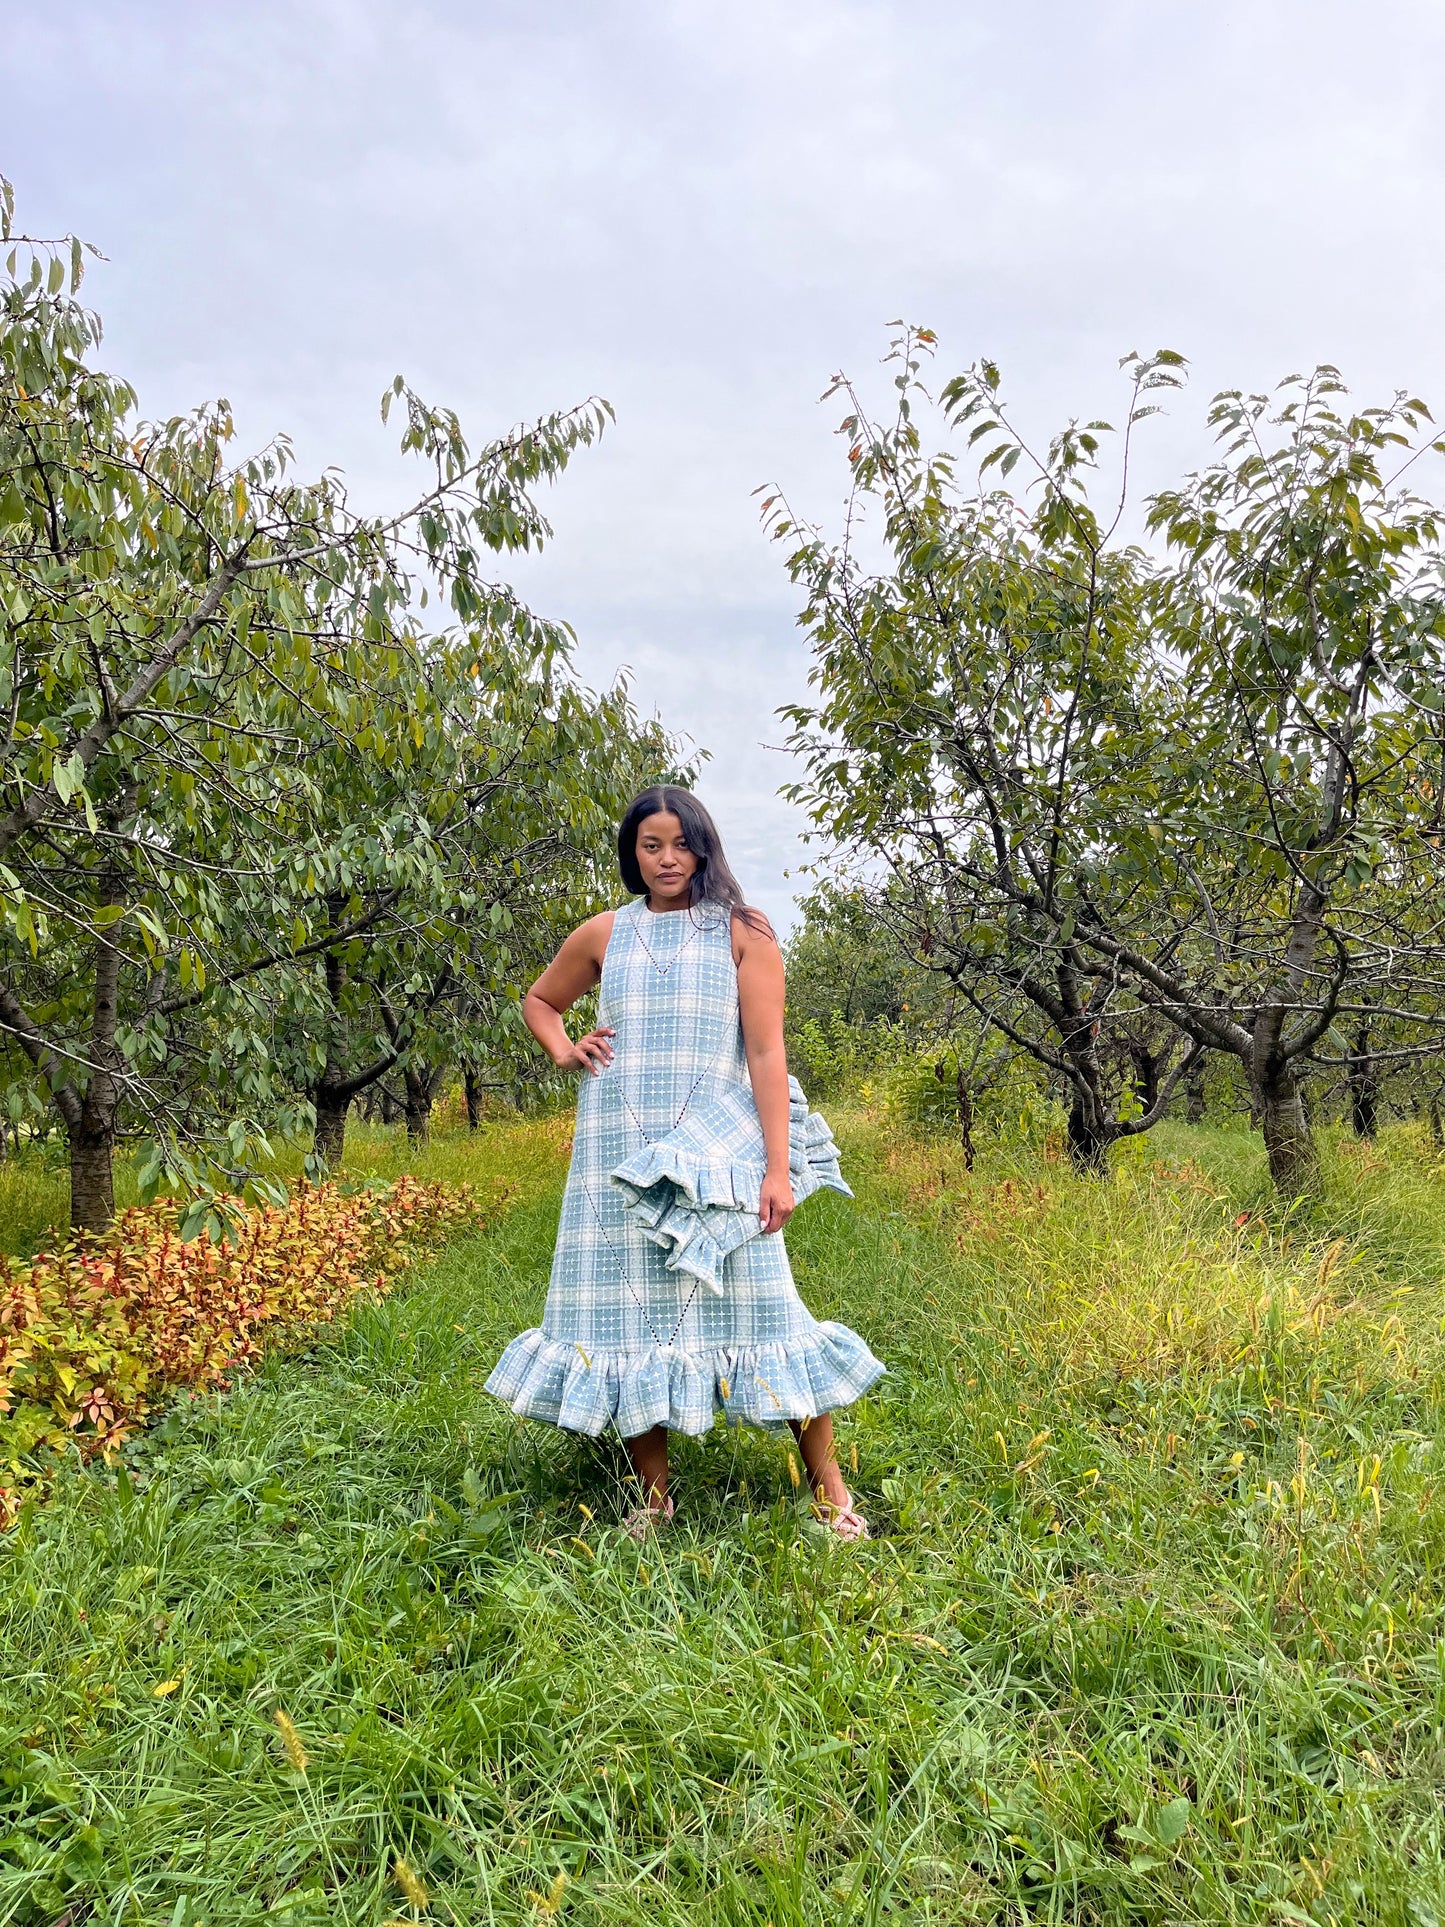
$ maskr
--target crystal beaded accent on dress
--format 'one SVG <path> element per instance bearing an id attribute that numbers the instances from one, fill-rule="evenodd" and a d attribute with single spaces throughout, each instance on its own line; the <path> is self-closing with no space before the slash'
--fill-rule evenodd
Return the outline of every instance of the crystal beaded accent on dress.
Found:
<path id="1" fill-rule="evenodd" d="M 582 1075 L 574 1143 L 542 1327 L 513 1339 L 486 1383 L 518 1413 L 593 1435 L 613 1425 L 631 1437 L 659 1423 L 693 1435 L 709 1429 L 716 1413 L 771 1429 L 836 1408 L 867 1392 L 885 1368 L 847 1326 L 813 1319 L 796 1292 L 782 1233 L 762 1234 L 757 1209 L 764 1168 L 762 1136 L 743 1049 L 729 915 L 715 905 L 659 915 L 639 901 L 616 912 L 603 967 L 598 1024 L 615 1029 L 613 1062 L 598 1076 Z M 821 1187 L 848 1193 L 830 1130 L 790 1079 L 790 1176 L 798 1203 Z"/>

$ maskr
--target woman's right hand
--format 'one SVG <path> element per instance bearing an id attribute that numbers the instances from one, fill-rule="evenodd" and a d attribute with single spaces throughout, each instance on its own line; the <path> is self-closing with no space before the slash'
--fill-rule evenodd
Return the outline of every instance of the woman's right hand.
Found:
<path id="1" fill-rule="evenodd" d="M 558 1068 L 564 1071 L 586 1071 L 595 1077 L 611 1063 L 613 1056 L 611 1040 L 615 1034 L 614 1029 L 605 1027 L 592 1031 L 571 1045 L 554 1060 Z"/>

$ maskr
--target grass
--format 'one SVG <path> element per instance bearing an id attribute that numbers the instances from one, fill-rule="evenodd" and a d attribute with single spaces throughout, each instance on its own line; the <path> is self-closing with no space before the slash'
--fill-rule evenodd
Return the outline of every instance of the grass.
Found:
<path id="1" fill-rule="evenodd" d="M 680 1525 L 642 1550 L 618 1534 L 619 1453 L 516 1421 L 479 1390 L 497 1350 L 541 1309 L 565 1146 L 557 1125 L 497 1127 L 429 1154 L 484 1182 L 517 1177 L 507 1215 L 298 1357 L 277 1357 L 231 1395 L 175 1410 L 116 1473 L 72 1471 L 11 1536 L 0 1582 L 0 1923 L 490 1922 L 742 1923 L 1332 1921 L 1427 1927 L 1444 1916 L 1445 1636 L 1440 1599 L 1441 1287 L 1445 1176 L 1405 1131 L 1379 1151 L 1330 1143 L 1328 1193 L 1309 1219 L 1276 1212 L 1247 1134 L 1170 1128 L 1094 1183 L 1045 1155 L 990 1160 L 970 1179 L 951 1150 L 856 1117 L 836 1120 L 859 1201 L 812 1200 L 788 1235 L 801 1286 L 816 1311 L 856 1324 L 892 1369 L 840 1428 L 878 1537 L 863 1549 L 835 1544 L 795 1501 L 783 1447 L 749 1433 L 680 1443 Z M 392 1148 L 359 1136 L 355 1162 L 384 1176 Z"/>
<path id="2" fill-rule="evenodd" d="M 571 1130 L 570 1120 L 556 1116 L 511 1125 L 502 1141 L 494 1124 L 475 1136 L 462 1130 L 437 1132 L 423 1149 L 410 1145 L 402 1132 L 351 1120 L 346 1137 L 345 1175 L 348 1180 L 390 1180 L 408 1172 L 427 1180 L 455 1183 L 476 1182 L 480 1174 L 505 1181 L 510 1192 L 524 1196 L 547 1165 L 533 1165 L 523 1149 L 533 1143 L 563 1142 Z M 52 1241 L 69 1216 L 69 1177 L 62 1143 L 55 1140 L 39 1150 L 0 1162 L 0 1253 L 25 1257 Z M 307 1146 L 282 1143 L 268 1172 L 291 1184 L 302 1175 Z M 124 1153 L 117 1154 L 114 1177 L 117 1208 L 138 1202 L 135 1160 Z M 499 1170 L 485 1146 L 504 1141 L 510 1147 Z"/>
<path id="3" fill-rule="evenodd" d="M 69 1214 L 69 1181 L 65 1165 L 56 1159 L 52 1146 L 48 1152 L 34 1152 L 0 1161 L 0 1251 L 8 1255 L 28 1256 L 48 1240 L 53 1228 L 65 1224 Z M 117 1171 L 117 1204 L 124 1205 L 136 1201 L 128 1169 Z"/>

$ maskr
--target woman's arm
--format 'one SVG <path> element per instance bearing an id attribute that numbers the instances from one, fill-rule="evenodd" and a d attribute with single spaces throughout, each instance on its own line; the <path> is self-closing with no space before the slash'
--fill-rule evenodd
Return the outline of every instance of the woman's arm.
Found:
<path id="1" fill-rule="evenodd" d="M 735 913 L 732 926 L 742 1030 L 753 1093 L 763 1131 L 766 1165 L 759 1210 L 765 1234 L 781 1229 L 795 1209 L 789 1169 L 789 1128 L 790 1100 L 783 1032 L 785 977 L 780 950 L 772 934 L 755 932 Z"/>
<path id="2" fill-rule="evenodd" d="M 558 1068 L 565 1070 L 586 1070 L 595 1076 L 612 1061 L 611 1029 L 603 1028 L 590 1032 L 574 1044 L 566 1031 L 562 1016 L 600 980 L 603 958 L 612 927 L 613 913 L 607 912 L 590 919 L 567 937 L 553 961 L 526 993 L 521 1010 L 530 1031 Z"/>

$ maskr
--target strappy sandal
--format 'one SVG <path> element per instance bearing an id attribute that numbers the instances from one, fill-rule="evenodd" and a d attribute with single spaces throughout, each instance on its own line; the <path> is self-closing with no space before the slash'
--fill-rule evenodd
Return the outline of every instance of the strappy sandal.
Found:
<path id="1" fill-rule="evenodd" d="M 814 1513 L 838 1537 L 847 1542 L 858 1542 L 871 1538 L 867 1518 L 855 1509 L 851 1493 L 847 1495 L 847 1505 L 840 1507 L 825 1499 L 814 1499 Z"/>
<path id="2" fill-rule="evenodd" d="M 662 1525 L 669 1525 L 674 1518 L 675 1506 L 670 1494 L 660 1506 L 655 1508 L 645 1503 L 632 1507 L 622 1521 L 622 1530 L 637 1543 L 642 1543 Z"/>

